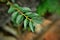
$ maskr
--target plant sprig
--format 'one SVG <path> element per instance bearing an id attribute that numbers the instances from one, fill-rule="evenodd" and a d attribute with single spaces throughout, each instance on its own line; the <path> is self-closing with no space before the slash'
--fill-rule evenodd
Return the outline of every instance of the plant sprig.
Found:
<path id="1" fill-rule="evenodd" d="M 36 13 L 31 12 L 31 9 L 27 7 L 21 7 L 17 4 L 14 4 L 9 1 L 8 1 L 7 5 L 10 5 L 10 9 L 9 7 L 8 13 L 12 13 L 11 19 L 12 21 L 13 22 L 18 25 L 20 25 L 20 22 L 21 24 L 23 20 L 24 22 L 24 28 L 25 30 L 28 26 L 28 24 L 32 32 L 34 32 L 34 27 L 35 25 L 33 24 L 37 23 L 41 23 L 42 21 L 41 17 L 38 17 L 40 16 Z"/>

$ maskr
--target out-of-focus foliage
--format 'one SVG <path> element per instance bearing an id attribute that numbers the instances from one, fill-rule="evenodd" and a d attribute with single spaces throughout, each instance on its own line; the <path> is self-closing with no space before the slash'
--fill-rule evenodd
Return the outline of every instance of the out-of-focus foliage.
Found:
<path id="1" fill-rule="evenodd" d="M 44 15 L 46 11 L 53 13 L 57 13 L 60 14 L 60 2 L 59 4 L 60 0 L 43 0 L 43 2 L 42 0 L 40 4 L 37 8 L 37 12 L 40 16 Z"/>
<path id="2" fill-rule="evenodd" d="M 0 0 L 0 2 L 6 2 L 6 0 Z"/>

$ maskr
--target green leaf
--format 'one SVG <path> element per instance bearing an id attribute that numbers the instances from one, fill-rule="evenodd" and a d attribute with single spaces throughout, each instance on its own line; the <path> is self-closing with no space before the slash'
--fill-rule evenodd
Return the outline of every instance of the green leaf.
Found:
<path id="1" fill-rule="evenodd" d="M 22 22 L 24 18 L 23 15 L 18 15 L 16 19 L 16 24 L 18 24 L 18 25 Z"/>
<path id="2" fill-rule="evenodd" d="M 29 16 L 30 14 L 31 16 L 32 12 L 26 12 L 25 14 Z"/>
<path id="3" fill-rule="evenodd" d="M 19 5 L 15 3 L 14 6 L 17 8 L 21 7 Z"/>
<path id="4" fill-rule="evenodd" d="M 15 0 L 10 0 L 14 3 L 15 3 Z"/>
<path id="5" fill-rule="evenodd" d="M 36 13 L 32 13 L 30 16 L 31 18 L 35 17 L 39 17 L 40 16 Z"/>
<path id="6" fill-rule="evenodd" d="M 7 2 L 7 5 L 11 4 L 9 3 L 11 2 Z"/>
<path id="7" fill-rule="evenodd" d="M 27 12 L 31 11 L 31 9 L 27 7 L 23 7 L 22 10 L 23 12 Z"/>
<path id="8" fill-rule="evenodd" d="M 40 17 L 36 18 L 38 17 L 34 17 L 33 19 L 32 17 L 33 22 L 39 24 L 43 23 L 43 18 Z"/>
<path id="9" fill-rule="evenodd" d="M 8 9 L 8 13 L 11 13 L 15 11 L 16 10 L 12 7 L 14 6 L 10 6 L 9 11 Z"/>
<path id="10" fill-rule="evenodd" d="M 15 22 L 17 15 L 18 17 L 18 12 L 13 12 L 12 17 L 11 15 L 11 19 L 14 23 Z"/>
<path id="11" fill-rule="evenodd" d="M 34 32 L 34 28 L 32 27 L 34 27 L 32 22 L 30 20 L 29 25 L 29 26 L 32 32 Z"/>
<path id="12" fill-rule="evenodd" d="M 27 28 L 28 20 L 29 19 L 25 19 L 24 22 L 24 29 L 26 29 Z"/>
<path id="13" fill-rule="evenodd" d="M 25 14 L 26 16 L 31 17 L 32 12 L 26 12 Z"/>
<path id="14" fill-rule="evenodd" d="M 31 18 L 40 16 L 36 13 L 28 12 L 27 12 L 24 14 L 30 17 Z"/>
<path id="15" fill-rule="evenodd" d="M 23 12 L 27 12 L 32 10 L 31 9 L 27 7 L 22 7 L 17 4 L 14 4 L 14 6 Z"/>
<path id="16" fill-rule="evenodd" d="M 16 8 L 17 8 L 22 11 L 22 7 L 15 3 L 14 6 Z"/>

